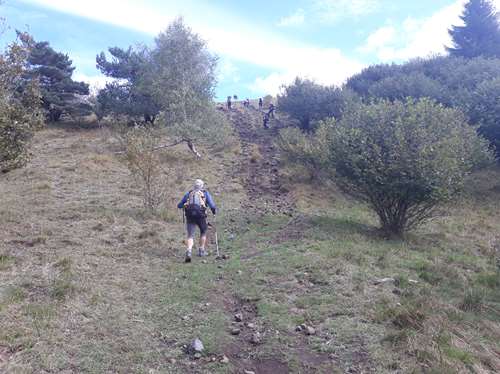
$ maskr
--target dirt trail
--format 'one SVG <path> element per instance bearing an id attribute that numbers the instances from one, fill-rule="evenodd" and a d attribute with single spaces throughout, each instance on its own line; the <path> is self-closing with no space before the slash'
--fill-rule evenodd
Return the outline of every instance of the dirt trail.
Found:
<path id="1" fill-rule="evenodd" d="M 237 167 L 236 174 L 242 175 L 249 199 L 243 204 L 242 208 L 258 215 L 268 213 L 293 215 L 293 203 L 288 193 L 281 184 L 279 176 L 279 154 L 274 141 L 283 125 L 282 121 L 277 118 L 271 120 L 269 129 L 263 128 L 262 119 L 264 113 L 254 108 L 237 108 L 227 112 L 228 117 L 233 124 L 240 139 L 242 150 L 242 162 Z"/>
<path id="2" fill-rule="evenodd" d="M 253 108 L 234 107 L 231 111 L 225 112 L 238 134 L 242 150 L 240 162 L 227 174 L 229 178 L 239 177 L 243 182 L 248 198 L 242 205 L 242 211 L 255 218 L 267 215 L 287 215 L 291 217 L 289 223 L 284 226 L 281 234 L 287 232 L 297 221 L 296 212 L 291 194 L 282 186 L 279 173 L 280 158 L 278 149 L 274 143 L 280 129 L 284 127 L 284 121 L 277 117 L 271 120 L 269 130 L 262 127 L 263 112 Z M 288 365 L 287 358 L 282 352 L 264 353 L 268 348 L 265 342 L 278 332 L 259 317 L 258 299 L 243 299 L 239 296 L 233 294 L 223 281 L 218 284 L 218 297 L 226 313 L 231 319 L 229 330 L 239 329 L 234 341 L 223 350 L 235 369 L 234 373 L 242 373 L 248 370 L 261 374 L 274 374 L 289 373 L 293 371 Z M 303 372 L 319 372 L 315 368 L 334 370 L 333 364 L 327 354 L 321 354 L 314 351 L 300 335 L 293 345 L 288 347 L 288 353 L 298 358 L 301 362 Z M 241 256 L 241 260 L 248 260 L 263 253 L 255 248 L 255 243 L 247 243 L 246 254 Z M 241 316 L 243 320 L 238 322 L 236 316 Z"/>

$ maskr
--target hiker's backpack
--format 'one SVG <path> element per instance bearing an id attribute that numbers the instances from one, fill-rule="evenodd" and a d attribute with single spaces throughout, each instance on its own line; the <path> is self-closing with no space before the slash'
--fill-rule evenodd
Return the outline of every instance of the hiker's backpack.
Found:
<path id="1" fill-rule="evenodd" d="M 186 218 L 189 219 L 198 219 L 206 217 L 206 201 L 205 192 L 202 190 L 194 190 L 189 192 L 188 200 L 184 206 Z"/>

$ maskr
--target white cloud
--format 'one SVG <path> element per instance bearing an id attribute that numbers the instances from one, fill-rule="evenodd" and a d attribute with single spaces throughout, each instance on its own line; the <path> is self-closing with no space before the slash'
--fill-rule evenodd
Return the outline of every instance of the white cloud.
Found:
<path id="1" fill-rule="evenodd" d="M 365 45 L 360 48 L 360 51 L 364 53 L 370 53 L 374 52 L 379 51 L 395 41 L 397 37 L 397 31 L 395 27 L 391 26 L 385 26 L 381 27 L 371 34 L 369 36 L 366 41 Z"/>
<path id="2" fill-rule="evenodd" d="M 458 0 L 453 3 L 439 10 L 427 18 L 419 18 L 409 17 L 400 24 L 391 24 L 380 28 L 376 30 L 366 39 L 365 44 L 358 49 L 362 53 L 374 53 L 381 61 L 402 60 L 406 60 L 417 57 L 424 57 L 434 54 L 445 53 L 445 46 L 451 46 L 451 38 L 447 30 L 453 25 L 460 25 L 464 22 L 459 18 L 463 11 L 463 7 L 467 0 Z M 494 0 L 493 3 L 500 10 L 500 0 Z"/>
<path id="3" fill-rule="evenodd" d="M 278 26 L 283 27 L 294 26 L 298 26 L 303 24 L 305 20 L 305 12 L 303 9 L 299 9 L 292 14 L 286 17 L 284 17 L 278 22 Z"/>
<path id="4" fill-rule="evenodd" d="M 334 22 L 343 18 L 356 17 L 368 14 L 376 11 L 379 5 L 379 0 L 314 0 L 313 7 L 321 20 L 325 22 Z"/>
<path id="5" fill-rule="evenodd" d="M 241 79 L 238 69 L 234 63 L 229 60 L 225 59 L 219 63 L 218 70 L 218 80 L 221 81 L 231 81 L 235 83 L 238 83 Z"/>
<path id="6" fill-rule="evenodd" d="M 91 76 L 84 74 L 85 73 L 76 72 L 73 76 L 73 80 L 80 82 L 82 81 L 88 83 L 90 91 L 95 94 L 96 93 L 101 89 L 105 87 L 106 83 L 108 83 L 114 81 L 114 79 L 113 78 L 109 78 L 101 75 Z"/>
<path id="7" fill-rule="evenodd" d="M 349 77 L 354 74 L 359 72 L 364 66 L 360 63 L 345 57 L 339 50 L 331 49 L 308 48 L 300 51 L 304 53 L 293 53 L 293 59 L 289 60 L 287 67 L 277 72 L 274 72 L 265 77 L 258 77 L 250 87 L 255 93 L 267 93 L 275 95 L 279 92 L 281 85 L 290 83 L 298 76 L 305 78 L 311 79 L 319 83 L 327 85 L 341 85 Z"/>
<path id="8" fill-rule="evenodd" d="M 276 35 L 272 32 L 257 28 L 252 24 L 222 10 L 211 4 L 196 2 L 196 8 L 189 8 L 189 2 L 180 2 L 172 0 L 165 0 L 158 9 L 158 2 L 149 0 L 140 1 L 126 0 L 88 0 L 84 2 L 63 0 L 20 0 L 22 1 L 50 7 L 57 10 L 105 22 L 155 35 L 162 30 L 179 14 L 183 15 L 190 26 L 207 40 L 210 48 L 222 57 L 222 61 L 240 61 L 275 71 L 273 77 L 306 76 L 316 79 L 319 83 L 330 84 L 342 82 L 351 74 L 362 68 L 360 63 L 343 55 L 340 50 L 333 48 L 321 48 L 298 42 Z M 267 90 L 275 92 L 283 82 L 267 78 Z M 209 12 L 211 17 L 205 17 Z M 258 94 L 268 93 L 262 91 Z"/>

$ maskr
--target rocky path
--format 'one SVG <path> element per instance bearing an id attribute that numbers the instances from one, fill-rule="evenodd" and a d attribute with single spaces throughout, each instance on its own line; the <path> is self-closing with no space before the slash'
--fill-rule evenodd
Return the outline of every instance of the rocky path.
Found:
<path id="1" fill-rule="evenodd" d="M 264 214 L 293 214 L 293 204 L 288 192 L 281 184 L 279 176 L 279 153 L 274 141 L 279 133 L 279 129 L 283 127 L 283 123 L 277 118 L 271 121 L 269 130 L 262 127 L 262 112 L 253 108 L 236 108 L 226 114 L 233 124 L 239 137 L 242 149 L 242 162 L 236 166 L 235 174 L 241 175 L 248 194 L 248 199 L 243 205 L 243 209 L 250 211 L 257 215 Z"/>

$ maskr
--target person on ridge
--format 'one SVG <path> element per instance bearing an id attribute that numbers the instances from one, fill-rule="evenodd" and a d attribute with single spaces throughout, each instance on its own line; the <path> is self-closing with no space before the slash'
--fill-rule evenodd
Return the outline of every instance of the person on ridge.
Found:
<path id="1" fill-rule="evenodd" d="M 230 110 L 231 110 L 232 107 L 231 96 L 228 96 L 227 99 L 227 109 Z"/>
<path id="2" fill-rule="evenodd" d="M 261 98 L 259 98 L 259 109 L 262 110 L 263 106 L 263 99 Z"/>
<path id="3" fill-rule="evenodd" d="M 184 209 L 184 213 L 186 218 L 187 240 L 187 248 L 185 256 L 185 262 L 191 262 L 192 250 L 194 243 L 194 238 L 196 227 L 198 227 L 200 231 L 200 238 L 199 243 L 198 256 L 202 257 L 206 256 L 205 246 L 206 244 L 206 233 L 208 228 L 206 211 L 207 205 L 215 216 L 216 212 L 216 206 L 209 192 L 204 189 L 204 183 L 201 179 L 197 179 L 194 183 L 193 189 L 186 193 L 178 205 L 178 209 Z"/>
<path id="4" fill-rule="evenodd" d="M 273 103 L 270 103 L 269 105 L 269 109 L 268 113 L 270 118 L 274 118 L 274 113 L 275 107 Z"/>
<path id="5" fill-rule="evenodd" d="M 270 116 L 269 118 L 269 113 L 265 113 L 263 119 L 263 124 L 264 128 L 268 129 L 269 127 L 268 122 L 269 124 Z"/>

